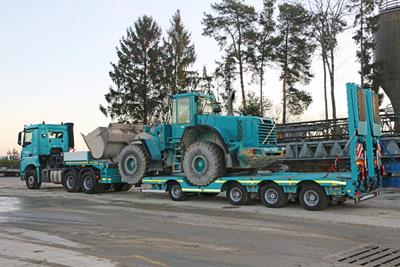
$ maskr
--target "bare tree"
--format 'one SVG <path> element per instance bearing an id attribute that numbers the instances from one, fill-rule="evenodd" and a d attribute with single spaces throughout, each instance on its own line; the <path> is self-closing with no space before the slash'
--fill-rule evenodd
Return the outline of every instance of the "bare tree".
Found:
<path id="1" fill-rule="evenodd" d="M 347 11 L 347 4 L 348 0 L 308 0 L 309 11 L 312 15 L 313 19 L 312 20 L 315 35 L 321 51 L 321 56 L 323 64 L 324 82 L 325 115 L 327 120 L 329 116 L 328 112 L 327 85 L 326 86 L 327 78 L 327 70 L 329 75 L 332 110 L 332 118 L 336 119 L 335 83 L 335 54 L 338 43 L 338 35 L 344 31 L 347 25 L 344 18 L 349 15 Z"/>

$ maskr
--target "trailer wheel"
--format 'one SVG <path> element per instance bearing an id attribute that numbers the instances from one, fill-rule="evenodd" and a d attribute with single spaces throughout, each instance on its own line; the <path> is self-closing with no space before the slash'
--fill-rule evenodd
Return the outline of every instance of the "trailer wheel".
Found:
<path id="1" fill-rule="evenodd" d="M 273 208 L 279 208 L 287 204 L 288 200 L 288 196 L 284 192 L 282 188 L 276 184 L 272 183 L 264 185 L 260 187 L 260 197 L 261 201 L 266 207 Z"/>
<path id="2" fill-rule="evenodd" d="M 63 176 L 63 185 L 66 190 L 71 193 L 79 192 L 81 189 L 78 178 L 78 175 L 76 171 L 72 169 L 67 171 L 66 171 L 64 175 Z"/>
<path id="3" fill-rule="evenodd" d="M 187 193 L 183 192 L 182 188 L 179 183 L 175 182 L 174 182 L 169 185 L 168 193 L 171 200 L 176 201 L 182 201 L 186 199 L 186 194 Z"/>
<path id="4" fill-rule="evenodd" d="M 89 194 L 97 193 L 97 192 L 99 188 L 95 173 L 94 173 L 90 171 L 83 173 L 83 174 L 80 180 L 81 184 L 80 183 L 81 188 L 84 193 Z"/>
<path id="5" fill-rule="evenodd" d="M 249 194 L 244 186 L 238 183 L 237 183 L 229 186 L 227 191 L 226 194 L 229 201 L 232 205 L 246 205 L 249 200 Z"/>
<path id="6" fill-rule="evenodd" d="M 37 176 L 36 170 L 27 170 L 25 173 L 24 180 L 25 178 L 27 188 L 32 190 L 35 189 L 39 189 L 41 185 L 41 181 L 40 183 L 39 180 Z"/>
<path id="7" fill-rule="evenodd" d="M 123 180 L 131 184 L 139 184 L 146 173 L 148 163 L 146 154 L 142 147 L 138 145 L 126 145 L 121 151 L 119 155 L 119 159 L 118 169 L 121 176 Z"/>
<path id="8" fill-rule="evenodd" d="M 220 149 L 216 144 L 209 142 L 195 142 L 186 150 L 184 154 L 183 165 L 183 169 L 186 176 L 189 181 L 192 185 L 201 186 L 205 186 L 209 184 L 219 177 L 223 176 L 225 172 L 225 167 L 223 154 Z"/>
<path id="9" fill-rule="evenodd" d="M 300 192 L 299 199 L 300 203 L 305 209 L 315 211 L 322 210 L 326 208 L 328 206 L 329 202 L 329 197 L 325 195 L 324 189 L 320 186 L 316 184 L 304 184 L 301 189 Z"/>

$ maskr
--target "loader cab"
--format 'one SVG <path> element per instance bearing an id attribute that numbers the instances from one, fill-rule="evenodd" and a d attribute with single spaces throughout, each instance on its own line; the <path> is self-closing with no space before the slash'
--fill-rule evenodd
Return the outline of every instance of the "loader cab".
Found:
<path id="1" fill-rule="evenodd" d="M 173 139 L 181 139 L 185 129 L 188 126 L 192 126 L 196 124 L 196 115 L 214 115 L 220 113 L 221 111 L 220 105 L 216 102 L 214 96 L 205 94 L 195 93 L 183 93 L 172 96 L 172 112 L 171 116 L 172 130 L 172 135 Z"/>

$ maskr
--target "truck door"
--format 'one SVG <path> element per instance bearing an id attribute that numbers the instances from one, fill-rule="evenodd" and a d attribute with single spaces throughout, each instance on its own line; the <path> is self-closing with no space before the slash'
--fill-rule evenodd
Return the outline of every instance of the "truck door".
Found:
<path id="1" fill-rule="evenodd" d="M 38 151 L 37 140 L 37 129 L 28 129 L 30 130 L 25 130 L 23 136 L 22 145 L 21 158 L 24 159 L 32 158 L 33 156 L 37 156 Z"/>

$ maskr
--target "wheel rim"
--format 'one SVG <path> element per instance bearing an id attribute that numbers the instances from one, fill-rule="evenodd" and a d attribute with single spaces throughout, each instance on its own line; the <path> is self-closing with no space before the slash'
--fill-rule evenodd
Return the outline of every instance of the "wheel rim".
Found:
<path id="1" fill-rule="evenodd" d="M 191 165 L 193 170 L 198 174 L 202 174 L 206 172 L 208 165 L 207 161 L 202 155 L 198 155 L 193 158 L 192 163 Z"/>
<path id="2" fill-rule="evenodd" d="M 174 185 L 171 189 L 171 193 L 174 198 L 180 198 L 182 191 L 181 193 L 181 189 L 179 185 Z"/>
<path id="3" fill-rule="evenodd" d="M 235 187 L 230 190 L 230 198 L 235 202 L 239 202 L 242 198 L 242 192 L 239 188 Z"/>
<path id="4" fill-rule="evenodd" d="M 128 174 L 134 174 L 136 172 L 137 168 L 137 161 L 135 157 L 133 156 L 128 156 L 125 161 L 125 168 Z"/>
<path id="5" fill-rule="evenodd" d="M 319 197 L 318 193 L 313 190 L 307 190 L 304 194 L 303 199 L 305 203 L 309 206 L 316 206 L 319 202 Z"/>
<path id="6" fill-rule="evenodd" d="M 32 185 L 35 183 L 35 177 L 32 175 L 31 174 L 28 178 L 28 182 L 31 186 Z"/>
<path id="7" fill-rule="evenodd" d="M 74 177 L 72 176 L 68 176 L 66 180 L 67 187 L 71 189 L 74 187 L 75 183 Z"/>
<path id="8" fill-rule="evenodd" d="M 83 185 L 85 189 L 85 190 L 89 191 L 91 190 L 93 186 L 93 182 L 91 178 L 88 176 L 87 176 L 84 178 Z"/>
<path id="9" fill-rule="evenodd" d="M 270 204 L 274 204 L 277 203 L 278 199 L 278 193 L 275 189 L 271 188 L 270 188 L 266 190 L 264 194 L 264 198 L 266 202 Z"/>

